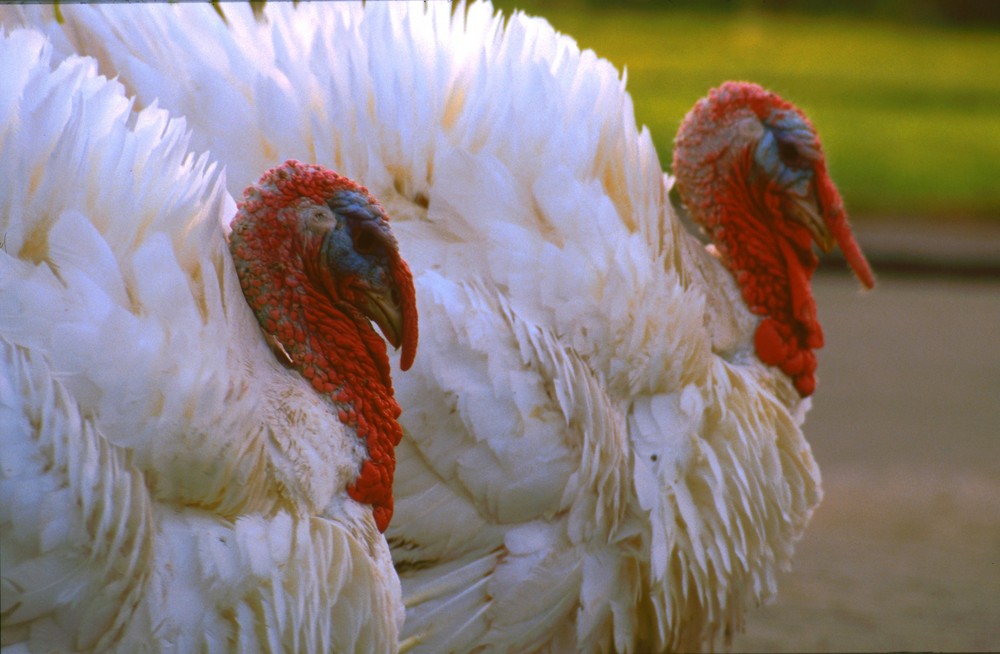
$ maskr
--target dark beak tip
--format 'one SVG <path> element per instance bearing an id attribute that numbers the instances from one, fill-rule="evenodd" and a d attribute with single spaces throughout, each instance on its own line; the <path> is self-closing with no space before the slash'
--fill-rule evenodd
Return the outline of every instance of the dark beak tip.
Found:
<path id="1" fill-rule="evenodd" d="M 376 323 L 385 340 L 397 351 L 401 346 L 401 334 L 395 329 L 395 325 L 385 323 L 378 321 Z"/>

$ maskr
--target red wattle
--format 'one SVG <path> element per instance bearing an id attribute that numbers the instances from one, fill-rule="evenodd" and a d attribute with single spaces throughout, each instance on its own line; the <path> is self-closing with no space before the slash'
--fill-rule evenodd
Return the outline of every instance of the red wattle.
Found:
<path id="1" fill-rule="evenodd" d="M 767 318 L 762 321 L 756 330 L 754 342 L 756 352 L 763 363 L 770 365 L 778 365 L 787 357 L 787 348 L 779 332 L 779 325 L 773 318 Z"/>
<path id="2" fill-rule="evenodd" d="M 800 396 L 807 397 L 811 395 L 815 392 L 816 384 L 815 378 L 813 374 L 805 374 L 794 378 L 793 383 Z"/>

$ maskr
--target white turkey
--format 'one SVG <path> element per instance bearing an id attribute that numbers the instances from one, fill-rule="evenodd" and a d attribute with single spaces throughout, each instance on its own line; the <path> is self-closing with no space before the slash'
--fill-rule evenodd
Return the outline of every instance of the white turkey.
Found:
<path id="1" fill-rule="evenodd" d="M 231 191 L 251 181 L 255 171 L 289 157 L 330 166 L 368 186 L 387 208 L 414 275 L 420 312 L 421 354 L 410 372 L 395 379 L 405 436 L 396 452 L 396 516 L 387 533 L 407 604 L 403 645 L 422 651 L 654 651 L 708 647 L 742 625 L 746 608 L 769 599 L 820 496 L 819 472 L 801 431 L 821 337 L 808 282 L 817 260 L 811 246 L 839 243 L 866 287 L 873 276 L 852 238 L 814 130 L 799 110 L 752 84 L 726 84 L 691 112 L 678 138 L 677 187 L 693 216 L 718 242 L 708 251 L 684 229 L 667 200 L 672 180 L 664 175 L 647 131 L 636 128 L 630 99 L 617 70 L 537 18 L 495 16 L 489 3 L 454 7 L 446 3 L 274 4 L 257 21 L 247 5 L 223 4 L 224 21 L 210 7 L 64 7 L 62 23 L 36 8 L 9 19 L 44 26 L 61 49 L 93 55 L 144 104 L 158 102 L 188 119 L 194 143 L 226 164 Z"/>
<path id="2" fill-rule="evenodd" d="M 268 171 L 236 207 L 215 164 L 189 153 L 184 122 L 153 106 L 135 112 L 121 85 L 98 75 L 95 60 L 73 56 L 60 61 L 38 31 L 18 30 L 0 36 L 0 219 L 0 535 L 2 644 L 5 652 L 98 651 L 393 651 L 403 619 L 399 583 L 382 533 L 391 512 L 392 446 L 401 437 L 384 342 L 368 318 L 411 360 L 417 340 L 412 281 L 381 208 L 365 189 L 321 167 L 290 162 Z M 233 220 L 229 246 L 223 232 Z"/>

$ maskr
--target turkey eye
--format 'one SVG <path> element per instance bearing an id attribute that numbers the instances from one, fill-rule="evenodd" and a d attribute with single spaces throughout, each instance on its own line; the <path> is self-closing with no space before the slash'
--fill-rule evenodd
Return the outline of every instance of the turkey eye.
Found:
<path id="1" fill-rule="evenodd" d="M 797 148 L 792 142 L 778 140 L 778 154 L 783 163 L 792 167 L 803 167 L 803 160 Z"/>
<path id="2" fill-rule="evenodd" d="M 356 234 L 353 240 L 354 247 L 357 252 L 361 254 L 370 254 L 376 251 L 379 244 L 377 237 L 370 231 L 366 229 L 361 229 Z"/>
<path id="3" fill-rule="evenodd" d="M 329 212 L 317 207 L 312 210 L 309 215 L 307 224 L 310 229 L 322 232 L 329 228 L 331 221 L 331 216 Z"/>

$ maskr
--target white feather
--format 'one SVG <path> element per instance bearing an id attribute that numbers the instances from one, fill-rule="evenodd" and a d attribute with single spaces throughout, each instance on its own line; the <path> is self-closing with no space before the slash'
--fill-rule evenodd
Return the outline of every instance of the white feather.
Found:
<path id="1" fill-rule="evenodd" d="M 207 157 L 189 154 L 185 124 L 152 105 L 135 114 L 121 84 L 97 75 L 95 60 L 71 56 L 60 61 L 38 31 L 18 30 L 1 36 L 0 159 L 3 246 L 0 250 L 0 530 L 2 541 L 2 644 L 23 651 L 387 651 L 395 649 L 403 616 L 399 582 L 369 508 L 349 499 L 344 487 L 354 479 L 363 449 L 309 384 L 275 362 L 242 295 L 220 225 L 234 216 L 236 206 Z"/>
<path id="2" fill-rule="evenodd" d="M 95 56 L 105 74 L 118 76 L 142 106 L 158 101 L 188 121 L 194 145 L 225 162 L 234 194 L 266 166 L 293 157 L 327 165 L 366 184 L 387 208 L 417 284 L 422 344 L 413 369 L 394 378 L 407 435 L 398 451 L 396 516 L 388 533 L 407 603 L 406 645 L 420 651 L 649 651 L 708 647 L 742 624 L 745 609 L 768 599 L 819 497 L 819 473 L 799 426 L 807 409 L 786 379 L 750 355 L 756 318 L 746 310 L 732 276 L 683 229 L 666 200 L 669 187 L 647 130 L 637 128 L 624 80 L 613 67 L 538 20 L 517 13 L 504 20 L 486 3 L 454 8 L 444 3 L 377 3 L 292 6 L 274 2 L 258 24 L 245 6 L 224 5 L 228 27 L 206 7 L 65 7 L 62 26 L 32 8 L 20 19 L 47 29 L 58 47 Z"/>

